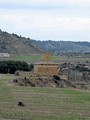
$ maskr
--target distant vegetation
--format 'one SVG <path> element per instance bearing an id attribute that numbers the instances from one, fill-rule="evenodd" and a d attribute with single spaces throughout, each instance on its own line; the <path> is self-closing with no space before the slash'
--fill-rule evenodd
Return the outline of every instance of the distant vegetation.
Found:
<path id="1" fill-rule="evenodd" d="M 45 50 L 46 51 L 52 52 L 54 54 L 60 55 L 58 54 L 63 53 L 76 53 L 74 54 L 79 53 L 77 54 L 82 53 L 90 53 L 90 42 L 79 42 L 65 41 L 54 41 L 50 40 L 46 41 L 40 41 L 32 40 L 32 42 L 33 44 L 41 49 Z"/>
<path id="2" fill-rule="evenodd" d="M 33 69 L 33 64 L 28 65 L 26 62 L 16 61 L 0 61 L 0 73 L 9 73 L 14 74 L 16 70 L 30 71 Z"/>

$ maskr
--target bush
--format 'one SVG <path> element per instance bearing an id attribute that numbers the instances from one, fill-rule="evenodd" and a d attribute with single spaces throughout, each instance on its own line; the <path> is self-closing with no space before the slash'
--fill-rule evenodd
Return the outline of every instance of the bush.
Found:
<path id="1" fill-rule="evenodd" d="M 0 73 L 9 73 L 13 74 L 16 72 L 14 71 L 20 70 L 27 71 L 31 71 L 33 69 L 33 65 L 31 65 L 33 64 L 29 65 L 25 62 L 17 61 L 0 61 Z"/>
<path id="2" fill-rule="evenodd" d="M 81 72 L 86 71 L 90 71 L 89 69 L 83 66 L 81 66 L 77 65 L 76 67 L 76 71 L 77 70 Z"/>
<path id="3" fill-rule="evenodd" d="M 60 77 L 57 75 L 53 75 L 53 78 L 57 80 L 60 80 Z"/>
<path id="4" fill-rule="evenodd" d="M 34 65 L 32 64 L 29 65 L 29 70 L 32 71 L 34 69 Z"/>

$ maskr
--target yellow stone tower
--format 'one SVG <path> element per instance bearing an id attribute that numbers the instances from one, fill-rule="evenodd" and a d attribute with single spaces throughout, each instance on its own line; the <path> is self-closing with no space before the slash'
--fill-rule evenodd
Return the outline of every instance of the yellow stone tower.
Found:
<path id="1" fill-rule="evenodd" d="M 41 61 L 37 63 L 34 64 L 34 72 L 35 74 L 43 76 L 41 75 L 49 75 L 47 76 L 57 75 L 58 73 L 58 63 L 55 63 L 51 61 L 51 55 L 48 53 L 44 53 L 42 56 Z"/>
<path id="2" fill-rule="evenodd" d="M 45 54 L 42 54 L 42 59 L 40 60 L 45 61 L 50 61 L 51 59 L 51 54 L 47 53 L 43 53 Z"/>

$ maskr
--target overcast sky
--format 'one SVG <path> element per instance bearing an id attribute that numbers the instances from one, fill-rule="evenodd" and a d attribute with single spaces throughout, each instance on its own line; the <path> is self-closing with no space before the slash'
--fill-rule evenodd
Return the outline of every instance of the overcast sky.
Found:
<path id="1" fill-rule="evenodd" d="M 90 43 L 90 0 L 0 0 L 0 29 L 4 31 L 6 31 L 10 33 L 15 33 L 22 36 L 27 37 L 38 40 L 56 40 L 75 41 L 89 41 Z"/>

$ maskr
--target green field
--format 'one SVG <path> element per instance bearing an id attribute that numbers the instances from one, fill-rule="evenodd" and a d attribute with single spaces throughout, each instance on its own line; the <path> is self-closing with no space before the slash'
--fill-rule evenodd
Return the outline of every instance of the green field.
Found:
<path id="1" fill-rule="evenodd" d="M 25 62 L 30 61 L 37 61 L 41 59 L 41 56 L 36 55 L 33 55 L 29 56 L 16 56 L 5 58 L 0 58 L 0 60 L 9 60 L 22 61 L 27 61 Z"/>
<path id="2" fill-rule="evenodd" d="M 16 77 L 13 75 L 8 74 L 6 75 L 0 74 L 0 120 L 90 120 L 90 91 L 85 91 L 69 89 L 53 88 L 40 88 L 22 87 L 16 86 L 12 84 L 11 80 L 12 80 Z M 25 106 L 26 107 L 21 107 L 17 105 L 19 101 L 20 101 L 24 102 Z"/>
<path id="3" fill-rule="evenodd" d="M 83 62 L 90 61 L 90 58 L 88 57 L 80 57 L 70 56 L 72 57 L 64 56 L 52 56 L 52 60 L 58 62 Z M 41 56 L 39 55 L 32 55 L 28 56 L 15 56 L 7 58 L 0 58 L 0 60 L 9 60 L 20 61 L 30 62 L 34 63 L 32 62 L 37 62 L 41 60 Z"/>

